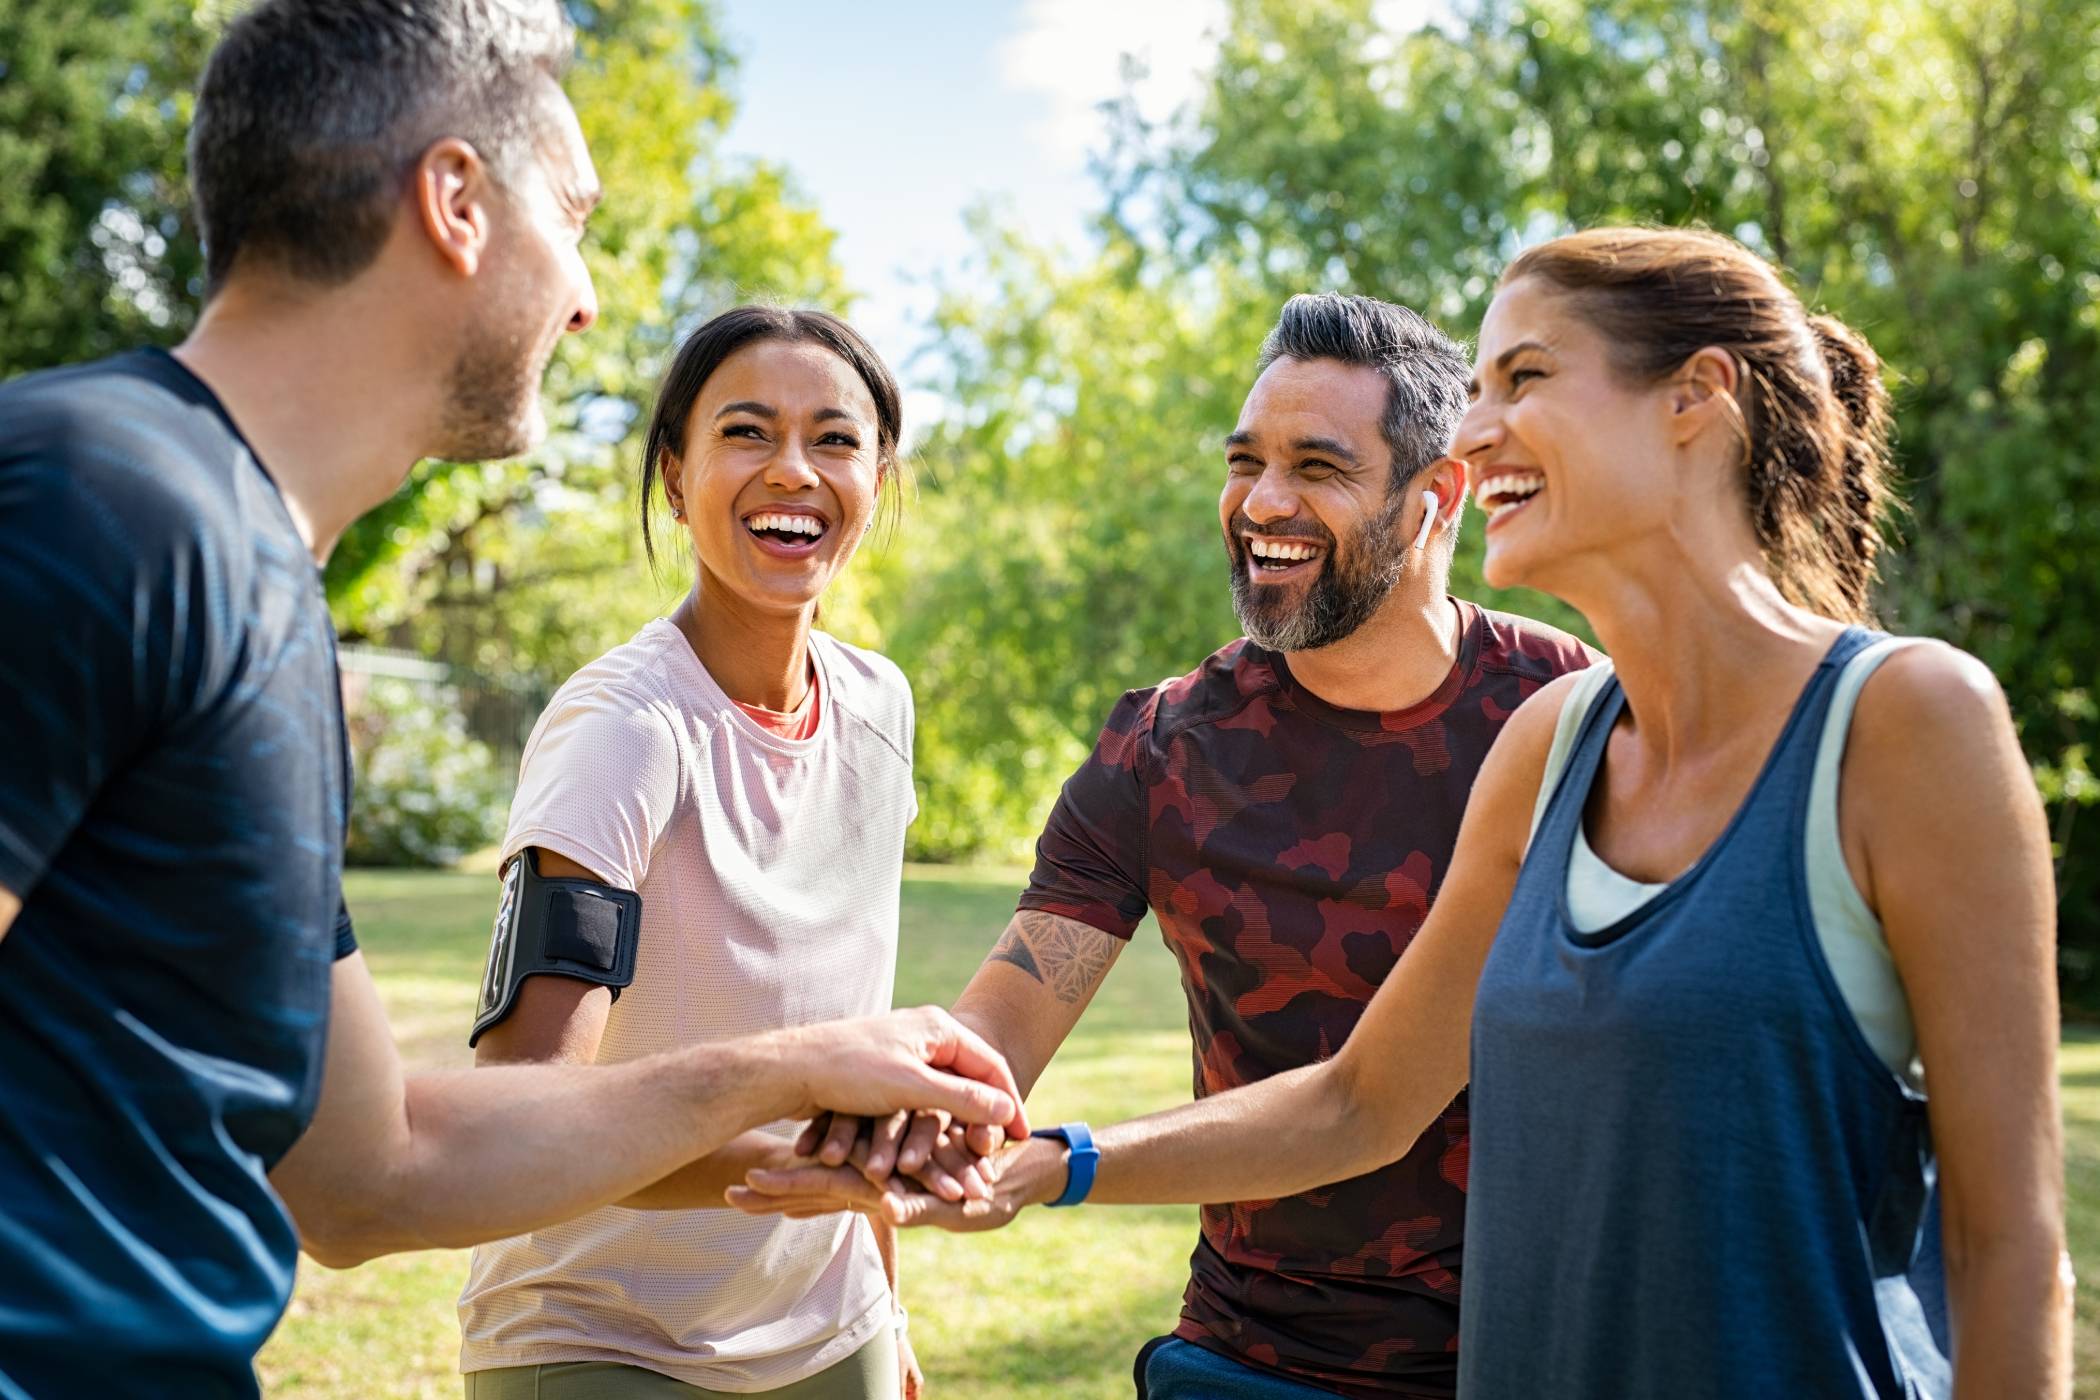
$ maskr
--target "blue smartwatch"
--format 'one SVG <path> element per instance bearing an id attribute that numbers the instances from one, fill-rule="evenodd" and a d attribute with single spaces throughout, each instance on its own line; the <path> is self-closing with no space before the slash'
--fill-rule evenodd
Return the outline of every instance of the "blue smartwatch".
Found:
<path id="1" fill-rule="evenodd" d="M 1076 1206 L 1086 1199 L 1094 1182 L 1099 1156 L 1089 1128 L 1085 1123 L 1068 1123 L 1057 1127 L 1037 1130 L 1031 1136 L 1039 1138 L 1056 1138 L 1065 1142 L 1068 1149 L 1068 1180 L 1062 1195 L 1047 1204 L 1052 1207 Z"/>

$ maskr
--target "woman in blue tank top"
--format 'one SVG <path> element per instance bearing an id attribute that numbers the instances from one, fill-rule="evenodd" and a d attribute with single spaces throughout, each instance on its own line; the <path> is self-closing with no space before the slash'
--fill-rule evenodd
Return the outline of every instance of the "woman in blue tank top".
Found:
<path id="1" fill-rule="evenodd" d="M 1674 230 L 1604 229 L 1541 244 L 1509 267 L 1481 329 L 1474 403 L 1455 446 L 1486 513 L 1488 581 L 1544 589 L 1580 607 L 1616 663 L 1610 677 L 1564 676 L 1537 693 L 1507 725 L 1481 773 L 1428 923 L 1331 1061 L 1099 1133 L 1094 1202 L 1223 1201 L 1278 1197 L 1396 1159 L 1472 1074 L 1472 1159 L 1463 1283 L 1462 1392 L 1473 1400 L 2062 1395 L 2069 1384 L 2051 872 L 2043 817 L 1999 688 L 1982 664 L 1941 644 L 1902 646 L 1840 702 L 1840 677 L 1877 640 L 1865 623 L 1889 477 L 1886 401 L 1873 351 L 1841 323 L 1808 314 L 1772 267 L 1726 237 Z M 1905 1075 L 1869 1042 L 1856 978 L 1843 977 L 1811 866 L 1831 867 L 1882 957 L 1884 989 L 1924 1071 Z M 998 1200 L 956 1207 L 891 1188 L 890 1215 L 966 1229 L 996 1223 L 1067 1190 L 1067 1148 L 1042 1139 L 1002 1158 Z M 1838 794 L 1815 783 L 1827 720 L 1857 698 Z"/>

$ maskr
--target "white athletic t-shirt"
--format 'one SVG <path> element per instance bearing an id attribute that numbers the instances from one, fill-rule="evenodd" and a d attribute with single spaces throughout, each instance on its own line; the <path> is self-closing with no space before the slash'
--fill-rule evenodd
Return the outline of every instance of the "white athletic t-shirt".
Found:
<path id="1" fill-rule="evenodd" d="M 770 733 L 739 710 L 701 665 L 675 626 L 660 619 L 573 676 L 551 702 L 528 741 L 502 853 L 507 861 L 529 845 L 556 852 L 643 898 L 635 979 L 612 1006 L 597 1059 L 615 1063 L 684 1045 L 888 1010 L 893 993 L 904 831 L 916 814 L 910 766 L 913 716 L 909 685 L 889 660 L 815 632 L 809 640 L 823 707 L 813 737 L 797 740 Z M 892 1305 L 869 1225 L 856 1214 L 805 1221 L 745 1216 L 733 1210 L 642 1211 L 610 1206 L 559 1226 L 477 1248 L 460 1305 L 463 1371 L 591 1359 L 640 1365 L 705 1388 L 743 1393 L 783 1387 L 848 1357 L 888 1322 Z M 799 1125 L 778 1123 L 767 1130 L 790 1137 Z"/>

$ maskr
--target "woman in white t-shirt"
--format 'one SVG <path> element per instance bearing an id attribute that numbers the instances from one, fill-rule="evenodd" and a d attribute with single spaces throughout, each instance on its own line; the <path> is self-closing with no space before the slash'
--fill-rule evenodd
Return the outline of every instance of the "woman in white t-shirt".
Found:
<path id="1" fill-rule="evenodd" d="M 620 1061 L 680 1045 L 888 1010 L 893 990 L 903 838 L 917 811 L 911 777 L 913 709 L 908 683 L 892 662 L 813 630 L 820 595 L 859 547 L 897 470 L 900 394 L 885 364 L 853 329 L 823 312 L 742 306 L 710 321 L 685 340 L 666 376 L 647 438 L 641 483 L 644 543 L 659 482 L 671 515 L 690 536 L 697 581 L 678 608 L 575 674 L 550 703 L 527 743 L 502 858 L 636 892 L 643 902 L 634 978 L 615 1003 L 608 989 L 554 974 L 528 977 L 508 1014 L 478 1037 L 477 1062 Z M 805 1400 L 913 1400 L 920 1382 L 895 1299 L 895 1235 L 861 1216 L 760 1220 L 723 1208 L 722 1192 L 753 1167 L 787 1161 L 796 1133 L 781 1125 L 751 1133 L 620 1206 L 476 1250 L 460 1309 L 468 1399 L 759 1394 Z"/>

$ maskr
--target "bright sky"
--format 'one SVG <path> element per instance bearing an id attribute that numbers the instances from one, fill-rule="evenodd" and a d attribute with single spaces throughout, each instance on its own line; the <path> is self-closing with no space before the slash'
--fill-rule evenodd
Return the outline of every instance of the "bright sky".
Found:
<path id="1" fill-rule="evenodd" d="M 1037 239 L 1077 244 L 1100 200 L 1085 163 L 1106 132 L 1099 105 L 1122 93 L 1122 55 L 1134 55 L 1149 71 L 1136 96 L 1147 117 L 1163 118 L 1198 93 L 1226 13 L 1221 0 L 720 0 L 726 32 L 742 59 L 739 116 L 729 135 L 730 149 L 786 163 L 839 236 L 837 251 L 850 284 L 861 296 L 852 317 L 905 378 L 932 302 L 929 274 L 961 265 L 972 248 L 963 213 L 988 198 L 1005 204 Z M 1396 27 L 1447 14 L 1452 0 L 1380 0 L 1380 17 Z M 935 405 L 922 397 L 909 416 L 920 421 Z"/>
<path id="2" fill-rule="evenodd" d="M 854 317 L 886 355 L 899 362 L 915 347 L 932 298 L 925 280 L 934 269 L 956 267 L 971 249 L 962 214 L 984 198 L 1005 201 L 1036 237 L 1076 241 L 1097 201 L 1084 160 L 1104 129 L 1096 106 L 1120 92 L 1119 53 L 1129 51 L 1147 59 L 1155 72 L 1139 93 L 1149 112 L 1164 114 L 1195 91 L 1224 0 L 914 0 L 883 5 L 862 0 L 723 0 L 725 28 L 742 58 L 739 117 L 728 138 L 731 149 L 785 162 L 839 234 L 838 254 L 859 300 Z"/>

